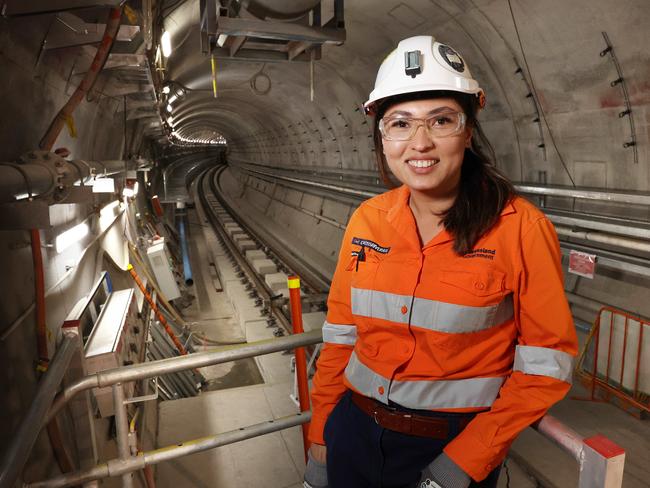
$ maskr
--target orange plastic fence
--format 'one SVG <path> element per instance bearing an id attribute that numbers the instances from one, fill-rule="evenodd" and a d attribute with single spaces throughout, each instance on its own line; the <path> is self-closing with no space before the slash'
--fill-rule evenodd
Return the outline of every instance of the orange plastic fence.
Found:
<path id="1" fill-rule="evenodd" d="M 577 366 L 577 375 L 591 390 L 591 400 L 597 400 L 597 392 L 601 392 L 606 399 L 613 397 L 617 398 L 626 410 L 634 408 L 645 414 L 650 413 L 650 320 L 645 319 L 611 307 L 601 307 Z"/>

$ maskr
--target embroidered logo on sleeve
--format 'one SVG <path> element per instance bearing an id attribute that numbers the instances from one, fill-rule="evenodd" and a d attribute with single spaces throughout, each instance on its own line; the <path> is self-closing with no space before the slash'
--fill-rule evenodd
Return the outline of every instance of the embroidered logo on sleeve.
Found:
<path id="1" fill-rule="evenodd" d="M 475 249 L 463 255 L 464 258 L 481 258 L 486 259 L 493 260 L 496 255 L 496 249 L 478 248 L 480 249 Z"/>
<path id="2" fill-rule="evenodd" d="M 390 247 L 383 247 L 374 242 L 373 241 L 356 237 L 352 237 L 352 244 L 372 249 L 379 253 L 386 254 L 390 251 Z"/>

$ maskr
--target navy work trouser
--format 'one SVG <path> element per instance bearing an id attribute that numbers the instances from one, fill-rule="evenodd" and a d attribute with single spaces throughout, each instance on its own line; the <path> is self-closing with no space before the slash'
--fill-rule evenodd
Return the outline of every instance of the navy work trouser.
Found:
<path id="1" fill-rule="evenodd" d="M 447 439 L 435 439 L 413 436 L 389 430 L 382 427 L 354 404 L 349 390 L 342 398 L 330 415 L 325 426 L 324 437 L 327 448 L 327 468 L 329 488 L 414 488 L 420 479 L 422 470 L 436 458 L 450 441 L 460 433 L 459 420 L 472 414 L 459 414 L 436 412 L 435 417 L 449 419 L 450 430 Z M 500 469 L 500 465 L 481 483 L 472 482 L 469 488 L 496 488 Z"/>

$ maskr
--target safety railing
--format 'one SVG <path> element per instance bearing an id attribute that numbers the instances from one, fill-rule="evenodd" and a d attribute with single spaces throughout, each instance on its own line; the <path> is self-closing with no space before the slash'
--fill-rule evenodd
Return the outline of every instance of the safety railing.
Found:
<path id="1" fill-rule="evenodd" d="M 36 395 L 35 399 L 0 464 L 0 488 L 12 488 L 25 465 L 40 430 L 65 407 L 70 400 L 80 393 L 93 388 L 112 386 L 116 413 L 117 441 L 119 457 L 99 464 L 93 467 L 42 481 L 24 484 L 25 488 L 48 488 L 74 486 L 102 478 L 120 476 L 126 488 L 132 486 L 131 473 L 161 462 L 200 452 L 306 423 L 311 420 L 311 412 L 307 411 L 220 434 L 204 437 L 132 455 L 128 447 L 125 403 L 122 386 L 126 382 L 156 377 L 165 374 L 313 345 L 323 342 L 320 330 L 274 339 L 171 358 L 99 372 L 79 379 L 68 385 L 52 403 L 55 392 L 74 353 L 80 350 L 80 341 L 75 330 L 65 330 L 64 338 Z M 621 488 L 625 454 L 624 450 L 601 435 L 585 439 L 548 414 L 534 428 L 572 455 L 579 465 L 580 471 L 579 488 Z"/>
<path id="2" fill-rule="evenodd" d="M 576 372 L 581 381 L 590 389 L 590 400 L 598 400 L 598 392 L 607 399 L 614 397 L 625 410 L 637 409 L 641 414 L 650 414 L 650 321 L 617 309 L 605 306 L 600 309 L 577 365 Z"/>

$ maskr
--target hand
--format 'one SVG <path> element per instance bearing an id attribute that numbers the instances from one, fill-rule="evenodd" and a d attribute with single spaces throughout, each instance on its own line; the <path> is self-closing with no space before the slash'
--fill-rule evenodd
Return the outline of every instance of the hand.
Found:
<path id="1" fill-rule="evenodd" d="M 304 488 L 328 488 L 326 464 L 326 446 L 317 444 L 312 444 L 308 453 L 308 460 L 304 475 Z"/>

